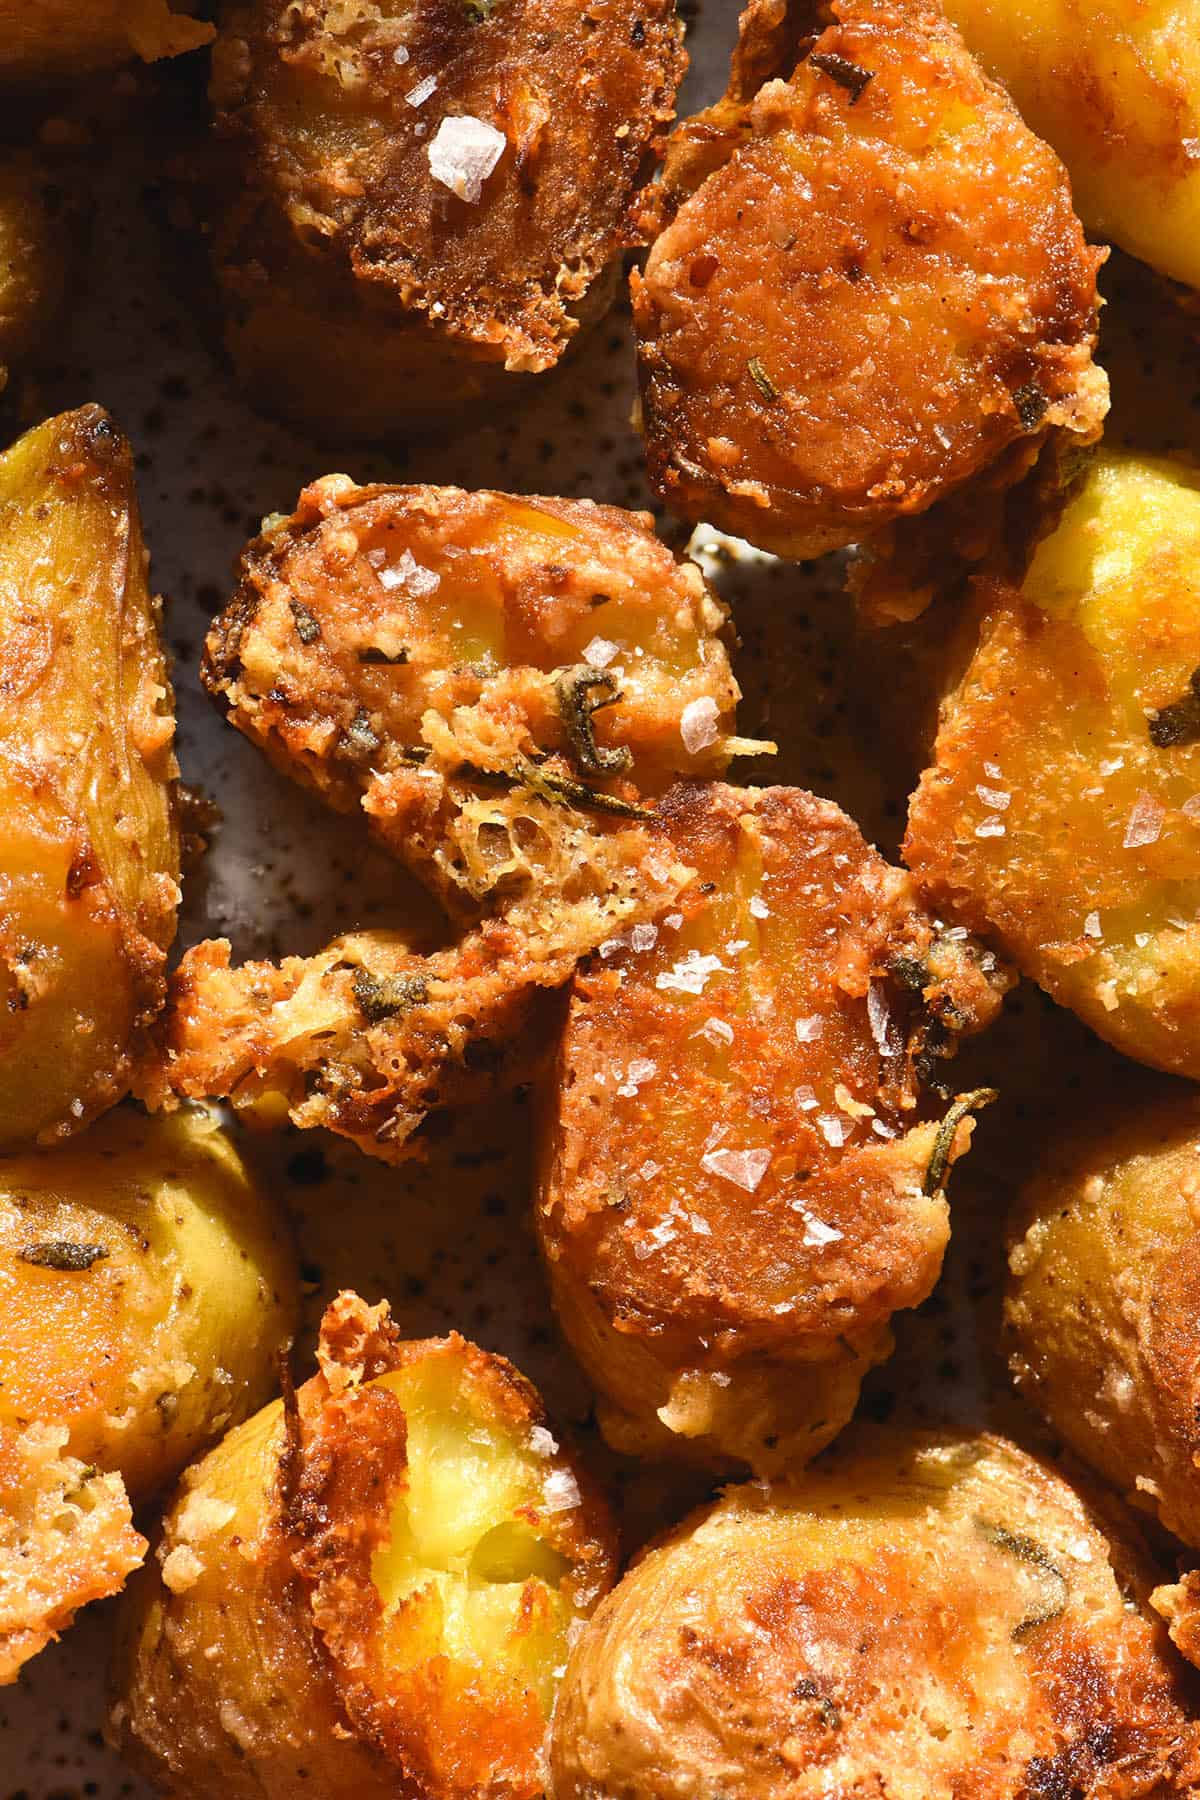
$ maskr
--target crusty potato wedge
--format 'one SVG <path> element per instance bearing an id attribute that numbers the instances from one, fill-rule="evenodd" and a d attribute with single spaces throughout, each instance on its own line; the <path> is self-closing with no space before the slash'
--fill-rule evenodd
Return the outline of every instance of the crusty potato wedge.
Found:
<path id="1" fill-rule="evenodd" d="M 147 1774 L 196 1800 L 290 1800 L 303 1786 L 329 1800 L 389 1800 L 409 1791 L 436 1800 L 531 1800 L 543 1792 L 543 1743 L 567 1647 L 616 1573 L 612 1529 L 601 1499 L 549 1431 L 538 1396 L 511 1365 L 456 1336 L 403 1344 L 386 1311 L 343 1293 L 324 1315 L 317 1374 L 293 1399 L 268 1407 L 189 1472 L 152 1559 L 125 1602 L 111 1735 Z"/>
<path id="2" fill-rule="evenodd" d="M 0 1146 L 67 1135 L 128 1092 L 133 1052 L 165 993 L 165 954 L 174 934 L 180 869 L 175 784 L 173 696 L 147 577 L 129 446 L 100 407 L 84 407 L 30 431 L 0 459 L 0 808 L 5 824 L 0 850 Z"/>
<path id="3" fill-rule="evenodd" d="M 0 85 L 19 86 L 57 84 L 137 59 L 150 62 L 201 46 L 213 38 L 213 28 L 163 0 L 0 0 Z"/>
<path id="4" fill-rule="evenodd" d="M 216 172 L 215 264 L 228 312 L 228 339 L 236 364 L 266 407 L 347 440 L 397 436 L 417 418 L 442 427 L 485 394 L 504 405 L 515 377 L 555 366 L 581 325 L 611 304 L 618 255 L 635 234 L 630 210 L 668 121 L 685 64 L 673 0 L 615 0 L 582 9 L 574 0 L 301 7 L 282 0 L 226 4 L 214 57 L 212 90 L 217 136 L 227 155 Z"/>
<path id="5" fill-rule="evenodd" d="M 786 1794 L 888 1795 L 889 1800 L 957 1800 L 969 1793 L 1000 1800 L 1192 1795 L 1200 1778 L 1200 1734 L 1188 1684 L 1145 1600 L 1150 1566 L 1124 1521 L 1001 1437 L 892 1431 L 859 1435 L 788 1485 L 735 1487 L 644 1555 L 596 1614 L 572 1653 L 554 1722 L 550 1767 L 555 1800 L 592 1800 L 600 1794 L 656 1800 L 715 1794 L 741 1800 Z"/>
<path id="6" fill-rule="evenodd" d="M 600 1425 L 616 1448 L 768 1470 L 798 1464 L 821 1449 L 849 1419 L 864 1372 L 889 1353 L 889 1316 L 924 1299 L 937 1279 L 948 1234 L 945 1176 L 969 1142 L 972 1097 L 952 1106 L 930 1094 L 938 1058 L 996 1014 L 1007 978 L 961 931 L 946 936 L 920 904 L 910 877 L 884 863 L 837 807 L 794 789 L 745 790 L 696 784 L 671 791 L 659 809 L 662 824 L 698 873 L 674 912 L 620 936 L 577 976 L 554 1080 L 544 1100 L 537 1218 L 559 1322 L 601 1396 Z"/>
<path id="7" fill-rule="evenodd" d="M 1091 233 L 1114 242 L 1176 280 L 1200 288 L 1200 173 L 1195 150 L 1200 134 L 1200 4 L 1195 0 L 1168 0 L 1149 8 L 1139 0 L 945 0 L 946 9 L 985 68 L 1005 84 L 1031 127 L 1052 144 L 1068 168 L 1078 209 Z"/>
<path id="8" fill-rule="evenodd" d="M 33 156 L 20 153 L 0 155 L 0 395 L 8 386 L 12 376 L 46 339 L 55 324 L 63 302 L 68 269 L 66 208 L 61 189 Z"/>
<path id="9" fill-rule="evenodd" d="M 1097 315 L 1096 272 L 1104 254 L 1086 245 L 1062 164 L 1030 131 L 1002 89 L 986 78 L 938 7 L 915 0 L 834 0 L 828 7 L 760 0 L 742 16 L 743 41 L 729 97 L 677 131 L 657 195 L 662 227 L 633 290 L 649 479 L 664 504 L 689 521 L 706 521 L 780 555 L 806 558 L 864 538 L 931 505 L 989 469 L 1015 480 L 1052 431 L 1085 443 L 1100 435 L 1108 383 L 1092 361 Z"/>
<path id="10" fill-rule="evenodd" d="M 1047 537 L 1038 545 L 1023 581 L 982 577 L 975 584 L 974 647 L 961 678 L 943 702 L 933 758 L 912 800 L 904 857 L 939 913 L 991 938 L 1013 962 L 1118 1049 L 1148 1064 L 1200 1079 L 1200 617 L 1194 599 L 1200 575 L 1200 475 L 1189 463 L 1105 451 L 1094 461 Z"/>

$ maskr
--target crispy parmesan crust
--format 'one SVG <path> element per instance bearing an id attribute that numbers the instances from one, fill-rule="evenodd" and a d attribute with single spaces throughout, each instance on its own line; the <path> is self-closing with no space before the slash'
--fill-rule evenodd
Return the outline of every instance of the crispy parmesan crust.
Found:
<path id="1" fill-rule="evenodd" d="M 101 1474 L 64 1452 L 69 1434 L 64 1427 L 37 1423 L 21 1431 L 0 1424 L 0 1684 L 15 1682 L 23 1665 L 67 1629 L 80 1607 L 118 1592 L 129 1574 L 140 1565 L 148 1545 L 132 1527 L 130 1506 L 119 1474 Z"/>
<path id="2" fill-rule="evenodd" d="M 604 1430 L 624 1447 L 770 1466 L 815 1454 L 848 1418 L 865 1368 L 888 1353 L 890 1314 L 924 1299 L 936 1281 L 947 1236 L 943 1165 L 929 1180 L 944 1105 L 922 1089 L 959 1033 L 977 1030 L 997 1012 L 1006 979 L 972 943 L 941 939 L 906 875 L 886 865 L 837 807 L 794 789 L 754 791 L 699 785 L 672 790 L 659 813 L 670 835 L 695 862 L 698 878 L 644 948 L 631 947 L 578 975 L 543 1133 L 538 1224 L 561 1324 L 604 1398 Z M 951 1158 L 968 1145 L 966 1118 L 942 1143 Z"/>
<path id="3" fill-rule="evenodd" d="M 582 320 L 606 308 L 613 294 L 607 274 L 623 247 L 636 240 L 633 200 L 673 112 L 675 91 L 686 64 L 672 0 L 507 0 L 481 9 L 457 0 L 427 0 L 406 10 L 360 0 L 338 7 L 258 0 L 227 8 L 214 55 L 213 97 L 218 138 L 229 147 L 215 243 L 218 274 L 229 303 L 233 352 L 277 405 L 322 421 L 386 435 L 413 412 L 435 415 L 481 393 L 490 374 L 545 371 L 559 360 Z M 504 150 L 474 201 L 458 197 L 432 176 L 428 150 L 444 118 L 471 116 L 503 134 Z"/>
<path id="4" fill-rule="evenodd" d="M 939 10 L 905 0 L 843 0 L 827 9 L 761 3 L 748 8 L 730 95 L 711 112 L 678 128 L 657 198 L 662 225 L 643 275 L 632 278 L 651 484 L 670 508 L 691 521 L 707 520 L 776 553 L 803 558 L 869 537 L 893 520 L 919 513 L 984 471 L 1021 439 L 1032 452 L 1053 431 L 1087 442 L 1097 437 L 1107 406 L 1107 381 L 1093 363 L 1100 253 L 1085 244 L 1064 169 L 1022 121 L 1002 89 L 985 78 Z M 828 29 L 808 38 L 818 12 Z"/>
<path id="5" fill-rule="evenodd" d="M 392 1508 L 406 1485 L 406 1417 L 397 1395 L 372 1381 L 435 1358 L 454 1368 L 461 1400 L 489 1431 L 523 1440 L 547 1422 L 537 1394 L 510 1365 L 457 1337 L 402 1343 L 384 1305 L 374 1308 L 344 1293 L 325 1312 L 318 1355 L 320 1372 L 285 1406 L 273 1407 L 197 1466 L 165 1526 L 156 1569 L 147 1573 L 128 1609 L 113 1734 L 141 1768 L 201 1799 L 291 1796 L 302 1778 L 326 1800 L 406 1796 L 532 1799 L 542 1791 L 542 1746 L 547 1722 L 532 1692 L 511 1669 L 491 1669 L 436 1647 L 414 1662 L 390 1661 L 391 1634 L 371 1572 L 373 1556 L 387 1542 Z M 604 1504 L 566 1454 L 556 1451 L 537 1468 L 577 1484 L 579 1503 L 564 1511 L 528 1509 L 527 1523 L 565 1563 L 562 1590 L 575 1614 L 585 1617 L 614 1576 L 615 1546 Z"/>
<path id="6" fill-rule="evenodd" d="M 906 1438 L 861 1437 L 852 1453 L 832 1455 L 789 1486 L 736 1488 L 643 1556 L 601 1608 L 571 1657 L 556 1717 L 551 1760 L 555 1800 L 680 1800 L 718 1792 L 732 1800 L 859 1800 L 1132 1800 L 1191 1795 L 1200 1779 L 1200 1727 L 1190 1720 L 1190 1690 L 1145 1605 L 1146 1569 L 1133 1545 L 1050 1469 L 999 1438 Z"/>

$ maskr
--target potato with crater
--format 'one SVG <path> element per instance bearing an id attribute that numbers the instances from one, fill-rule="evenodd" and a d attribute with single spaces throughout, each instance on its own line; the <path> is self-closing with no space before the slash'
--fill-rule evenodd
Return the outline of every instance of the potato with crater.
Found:
<path id="1" fill-rule="evenodd" d="M 741 48 L 727 99 L 677 130 L 656 197 L 662 226 L 633 289 L 646 447 L 652 486 L 667 507 L 689 521 L 706 521 L 780 555 L 807 558 L 869 536 L 925 510 L 975 477 L 1007 483 L 1025 470 L 1051 433 L 1085 443 L 1100 435 L 1108 384 L 1093 362 L 1100 252 L 1086 246 L 1062 165 L 1028 129 L 1003 91 L 985 77 L 938 9 L 904 0 L 839 0 L 827 9 L 757 0 L 743 14 Z M 815 11 L 827 28 L 806 37 Z"/>
<path id="2" fill-rule="evenodd" d="M 518 375 L 553 369 L 583 325 L 608 308 L 622 249 L 639 239 L 635 201 L 669 120 L 685 62 L 672 0 L 413 0 L 382 6 L 371 0 L 251 0 L 223 6 L 211 88 L 217 137 L 215 263 L 226 306 L 228 343 L 238 367 L 268 408 L 343 438 L 396 437 L 417 420 L 441 426 L 485 395 L 504 406 Z"/>
<path id="3" fill-rule="evenodd" d="M 286 1228 L 212 1115 L 195 1107 L 161 1120 L 121 1107 L 67 1146 L 18 1153 L 0 1160 L 0 1302 L 6 1326 L 0 1343 L 0 1481 L 7 1495 L 0 1541 L 0 1678 L 12 1680 L 22 1662 L 67 1623 L 82 1600 L 115 1590 L 144 1547 L 129 1526 L 129 1505 L 143 1503 L 170 1482 L 191 1458 L 261 1405 L 274 1389 L 276 1356 L 291 1339 L 298 1304 L 297 1279 Z"/>
<path id="4" fill-rule="evenodd" d="M 991 575 L 977 579 L 964 672 L 944 699 L 931 761 L 912 800 L 904 857 L 936 911 L 989 938 L 1021 969 L 1120 1051 L 1162 1069 L 1200 1079 L 1200 616 L 1194 600 L 1200 576 L 1200 472 L 1184 460 L 1144 458 L 1116 451 L 1101 453 L 1074 489 L 1057 523 L 1037 546 L 1022 581 Z"/>
<path id="5" fill-rule="evenodd" d="M 47 86 L 76 81 L 83 75 L 116 68 L 134 60 L 151 62 L 199 47 L 212 40 L 213 28 L 164 0 L 0 0 L 0 86 Z"/>
<path id="6" fill-rule="evenodd" d="M 948 1235 L 946 1174 L 970 1141 L 969 1112 L 992 1096 L 976 1092 L 952 1104 L 938 1077 L 941 1059 L 994 1016 L 1008 981 L 994 959 L 959 931 L 945 934 L 921 905 L 910 877 L 886 864 L 836 806 L 795 789 L 744 790 L 696 783 L 672 791 L 659 810 L 664 829 L 698 871 L 675 911 L 613 939 L 578 976 L 541 1131 L 538 1225 L 559 1322 L 600 1396 L 601 1429 L 620 1450 L 772 1472 L 814 1456 L 850 1418 L 864 1373 L 891 1352 L 890 1316 L 925 1299 L 937 1280 Z"/>
<path id="7" fill-rule="evenodd" d="M 615 1573 L 614 1543 L 605 1507 L 551 1433 L 535 1391 L 509 1364 L 457 1337 L 403 1343 L 387 1312 L 345 1293 L 325 1312 L 316 1375 L 293 1396 L 264 1410 L 189 1472 L 152 1560 L 126 1598 L 110 1733 L 148 1775 L 198 1800 L 291 1800 L 302 1784 L 328 1800 L 368 1800 L 416 1792 L 437 1800 L 535 1800 L 544 1790 L 544 1739 L 567 1649 Z"/>
<path id="8" fill-rule="evenodd" d="M 555 1800 L 680 1800 L 719 1794 L 730 1800 L 885 1794 L 899 1800 L 1106 1800 L 1193 1795 L 1200 1780 L 1200 1735 L 1183 1670 L 1145 1603 L 1149 1568 L 1117 1516 L 1100 1512 L 1047 1466 L 999 1437 L 890 1432 L 859 1436 L 787 1485 L 735 1487 L 644 1555 L 600 1609 L 573 1651 L 555 1718 L 551 1763 Z"/>

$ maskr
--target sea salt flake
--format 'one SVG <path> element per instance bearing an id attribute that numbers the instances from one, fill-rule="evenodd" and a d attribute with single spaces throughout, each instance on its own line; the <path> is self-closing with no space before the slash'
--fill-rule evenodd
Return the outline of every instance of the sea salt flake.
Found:
<path id="1" fill-rule="evenodd" d="M 717 1149 L 707 1152 L 701 1159 L 701 1168 L 733 1183 L 749 1193 L 756 1192 L 771 1161 L 772 1155 L 770 1149 L 745 1150 Z"/>
<path id="2" fill-rule="evenodd" d="M 985 761 L 983 765 L 983 769 L 986 776 L 993 781 L 998 781 L 1002 779 L 1002 772 L 1001 768 L 997 763 L 989 761 Z"/>
<path id="3" fill-rule="evenodd" d="M 633 950 L 637 952 L 646 952 L 653 948 L 657 940 L 658 934 L 657 927 L 651 923 L 640 923 L 633 926 L 630 932 L 630 943 Z"/>
<path id="4" fill-rule="evenodd" d="M 664 927 L 675 931 L 679 930 L 683 923 L 683 914 L 676 912 L 666 915 L 663 921 Z"/>
<path id="5" fill-rule="evenodd" d="M 894 1139 L 898 1134 L 896 1129 L 879 1118 L 872 1119 L 871 1130 L 882 1139 L 889 1140 Z"/>
<path id="6" fill-rule="evenodd" d="M 811 1016 L 796 1021 L 794 1026 L 795 1036 L 799 1044 L 814 1042 L 823 1035 L 825 1020 L 819 1016 Z"/>
<path id="7" fill-rule="evenodd" d="M 981 839 L 1005 836 L 1005 825 L 998 816 L 992 815 L 983 820 L 975 830 L 975 837 Z"/>
<path id="8" fill-rule="evenodd" d="M 1125 760 L 1121 754 L 1113 758 L 1104 760 L 1099 763 L 1098 770 L 1101 775 L 1106 777 L 1117 772 L 1123 768 Z"/>
<path id="9" fill-rule="evenodd" d="M 693 949 L 669 970 L 661 973 L 656 977 L 656 988 L 662 991 L 673 991 L 697 995 L 702 994 L 710 976 L 724 968 L 718 956 L 701 955 Z"/>
<path id="10" fill-rule="evenodd" d="M 808 1247 L 825 1247 L 835 1242 L 842 1241 L 844 1234 L 830 1226 L 802 1207 L 797 1207 L 805 1226 L 802 1242 Z"/>
<path id="11" fill-rule="evenodd" d="M 881 983 L 871 982 L 868 987 L 867 1000 L 868 1021 L 873 1038 L 881 1054 L 887 1056 L 895 1056 L 901 1047 L 898 1030 L 893 1023 L 884 988 Z"/>
<path id="12" fill-rule="evenodd" d="M 1126 825 L 1123 844 L 1126 849 L 1145 847 L 1157 842 L 1161 834 L 1165 813 L 1163 805 L 1153 796 L 1142 789 L 1138 793 Z"/>
<path id="13" fill-rule="evenodd" d="M 1183 803 L 1180 809 L 1184 816 L 1195 821 L 1200 821 L 1200 792 Z"/>
<path id="14" fill-rule="evenodd" d="M 749 911 L 754 918 L 762 920 L 771 916 L 770 909 L 767 905 L 759 896 L 755 895 L 749 900 Z"/>
<path id="15" fill-rule="evenodd" d="M 627 1080 L 640 1084 L 650 1080 L 657 1072 L 657 1065 L 654 1061 L 642 1058 L 632 1060 L 627 1071 Z"/>
<path id="16" fill-rule="evenodd" d="M 535 1425 L 530 1429 L 529 1440 L 530 1447 L 534 1454 L 540 1457 L 548 1458 L 558 1453 L 559 1445 L 551 1432 L 543 1426 Z"/>
<path id="17" fill-rule="evenodd" d="M 624 935 L 619 935 L 603 941 L 598 947 L 599 954 L 603 960 L 609 960 L 620 951 L 628 947 L 630 940 Z"/>
<path id="18" fill-rule="evenodd" d="M 405 549 L 396 563 L 391 566 L 380 566 L 378 572 L 379 581 L 387 592 L 403 587 L 417 598 L 433 594 L 440 587 L 441 579 L 437 573 L 419 564 L 409 550 Z"/>
<path id="19" fill-rule="evenodd" d="M 661 1165 L 652 1159 L 646 1159 L 636 1172 L 642 1180 L 649 1182 L 660 1171 Z"/>
<path id="20" fill-rule="evenodd" d="M 818 1114 L 816 1123 L 826 1142 L 832 1147 L 839 1147 L 844 1144 L 848 1130 L 845 1120 L 835 1114 Z"/>
<path id="21" fill-rule="evenodd" d="M 712 697 L 704 697 L 690 702 L 683 708 L 680 718 L 680 735 L 685 749 L 691 756 L 715 743 L 719 735 L 719 710 Z"/>
<path id="22" fill-rule="evenodd" d="M 482 196 L 483 184 L 495 169 L 505 150 L 507 142 L 505 135 L 488 123 L 468 114 L 443 118 L 436 134 L 426 149 L 432 177 L 469 204 L 477 204 Z"/>
<path id="23" fill-rule="evenodd" d="M 737 955 L 742 951 L 750 947 L 750 941 L 743 939 L 731 939 L 724 946 L 726 953 L 730 955 Z"/>
<path id="24" fill-rule="evenodd" d="M 592 667 L 603 671 L 610 664 L 618 653 L 619 647 L 616 643 L 601 636 L 595 636 L 583 651 L 583 659 Z"/>
<path id="25" fill-rule="evenodd" d="M 689 1223 L 694 1234 L 707 1237 L 712 1235 L 711 1229 L 707 1221 L 700 1215 L 693 1213 L 688 1215 Z"/>
<path id="26" fill-rule="evenodd" d="M 734 1036 L 733 1029 L 724 1021 L 714 1016 L 709 1018 L 695 1035 L 702 1036 L 714 1044 L 728 1045 L 733 1042 Z"/>
<path id="27" fill-rule="evenodd" d="M 549 1514 L 575 1509 L 581 1504 L 581 1493 L 576 1479 L 569 1469 L 555 1469 L 547 1475 L 543 1484 L 542 1497 L 542 1509 Z"/>
<path id="28" fill-rule="evenodd" d="M 1093 911 L 1087 915 L 1083 927 L 1083 931 L 1086 936 L 1099 940 L 1103 936 L 1099 912 Z"/>
<path id="29" fill-rule="evenodd" d="M 819 1104 L 816 1094 L 811 1086 L 804 1085 L 796 1088 L 794 1094 L 795 1103 L 800 1110 L 807 1112 L 816 1110 Z"/>
<path id="30" fill-rule="evenodd" d="M 436 90 L 438 85 L 437 77 L 429 76 L 423 79 L 405 94 L 405 100 L 410 107 L 418 108 L 424 104 Z"/>
<path id="31" fill-rule="evenodd" d="M 410 53 L 407 47 L 403 45 L 399 45 L 393 50 L 392 57 L 393 63 L 398 66 L 402 66 L 410 60 Z"/>
<path id="32" fill-rule="evenodd" d="M 1005 790 L 978 785 L 975 790 L 979 798 L 990 808 L 994 811 L 1005 811 L 1011 803 L 1011 793 Z"/>

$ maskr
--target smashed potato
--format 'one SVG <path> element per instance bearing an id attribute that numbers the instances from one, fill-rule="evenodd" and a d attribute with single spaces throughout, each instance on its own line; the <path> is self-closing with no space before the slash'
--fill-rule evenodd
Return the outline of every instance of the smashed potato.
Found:
<path id="1" fill-rule="evenodd" d="M 851 1452 L 836 1452 L 786 1487 L 736 1487 L 641 1558 L 598 1612 L 572 1654 L 555 1718 L 550 1764 L 555 1800 L 672 1800 L 720 1794 L 730 1800 L 789 1795 L 885 1795 L 894 1800 L 1107 1800 L 1192 1795 L 1200 1781 L 1200 1734 L 1171 1648 L 1145 1608 L 1146 1572 L 1132 1543 L 1048 1467 L 998 1437 L 861 1435 Z"/>
<path id="2" fill-rule="evenodd" d="M 1069 170 L 1077 207 L 1090 231 L 1119 245 L 1176 280 L 1200 288 L 1200 4 L 1195 0 L 1166 0 L 1149 7 L 1140 0 L 945 0 L 946 9 L 983 65 L 1006 85 L 1030 126 L 1054 146 Z"/>
<path id="3" fill-rule="evenodd" d="M 1038 545 L 1022 585 L 985 577 L 976 581 L 977 644 L 961 679 L 943 703 L 933 759 L 911 803 L 905 858 L 937 911 L 993 939 L 1018 966 L 1123 1053 L 1164 1069 L 1200 1079 L 1200 614 L 1194 600 L 1200 576 L 1200 474 L 1189 464 L 1106 451 L 1095 460 L 1049 535 Z"/>
<path id="4" fill-rule="evenodd" d="M 657 198 L 664 223 L 642 276 L 632 278 L 650 482 L 666 505 L 688 520 L 708 522 L 783 556 L 809 557 L 869 536 L 897 518 L 921 512 L 1004 457 L 1005 479 L 1016 479 L 1052 431 L 1092 441 L 1107 409 L 1107 382 L 1091 360 L 1096 334 L 1096 272 L 1104 254 L 1086 246 L 1062 165 L 1025 125 L 1003 91 L 985 78 L 939 10 L 904 0 L 836 0 L 816 41 L 800 34 L 816 9 L 755 0 L 743 17 L 743 41 L 730 97 L 677 132 Z"/>
<path id="5" fill-rule="evenodd" d="M 180 850 L 176 815 L 173 696 L 147 580 L 130 447 L 101 408 L 92 406 L 61 416 L 28 433 L 0 459 L 0 809 L 5 823 L 0 852 L 0 1145 L 66 1136 L 129 1091 L 132 1056 L 165 993 L 165 955 L 175 932 Z"/>
<path id="6" fill-rule="evenodd" d="M 1200 1423 L 1196 1411 L 1200 1354 L 1200 1100 L 1183 1093 L 1090 1124 L 1044 1150 L 1042 1166 L 1020 1199 L 1011 1227 L 1011 1277 L 1005 1315 L 1011 1366 L 1018 1385 L 1074 1451 L 1186 1542 L 1200 1548 Z"/>
<path id="7" fill-rule="evenodd" d="M 601 1396 L 601 1427 L 616 1448 L 772 1469 L 815 1455 L 850 1418 L 864 1372 L 890 1352 L 889 1316 L 924 1299 L 936 1283 L 947 1238 L 946 1172 L 970 1141 L 969 1102 L 931 1107 L 923 1091 L 959 1034 L 977 1029 L 995 1015 L 1005 983 L 990 953 L 977 951 L 962 932 L 944 935 L 919 904 L 910 878 L 885 864 L 836 806 L 791 788 L 750 791 L 698 784 L 671 791 L 658 818 L 698 871 L 675 912 L 623 935 L 577 977 L 543 1132 L 537 1218 L 556 1308 L 564 1331 Z"/>
<path id="8" fill-rule="evenodd" d="M 618 255 L 635 237 L 631 209 L 647 164 L 657 151 L 685 62 L 673 0 L 500 0 L 440 0 L 440 4 L 254 0 L 226 7 L 214 57 L 212 91 L 218 137 L 227 147 L 215 241 L 216 268 L 228 307 L 228 339 L 234 359 L 268 408 L 350 437 L 392 436 L 416 414 L 443 421 L 485 394 L 499 395 L 507 374 L 544 371 L 557 363 L 582 323 L 608 307 Z"/>
<path id="9" fill-rule="evenodd" d="M 297 1303 L 296 1273 L 285 1227 L 211 1114 L 195 1107 L 156 1120 L 124 1107 L 109 1114 L 77 1142 L 0 1159 L 0 1305 L 6 1325 L 0 1344 L 0 1426 L 22 1430 L 40 1422 L 65 1427 L 70 1456 L 120 1474 L 135 1503 L 157 1492 L 209 1443 L 260 1406 L 274 1389 L 275 1355 L 293 1333 Z"/>
<path id="10" fill-rule="evenodd" d="M 149 62 L 178 54 L 210 42 L 214 28 L 161 0 L 0 0 L 0 84 L 30 85 L 73 80 L 84 74 L 115 67 L 136 58 Z"/>
<path id="11" fill-rule="evenodd" d="M 0 394 L 7 388 L 13 372 L 44 342 L 59 312 L 65 291 L 67 264 L 63 198 L 57 186 L 34 158 L 19 153 L 0 156 Z"/>
<path id="12" fill-rule="evenodd" d="M 403 1344 L 386 1312 L 343 1293 L 324 1316 L 317 1374 L 294 1398 L 264 1410 L 189 1472 L 153 1559 L 127 1599 L 111 1735 L 149 1775 L 198 1800 L 288 1800 L 303 1787 L 331 1800 L 371 1800 L 413 1792 L 434 1800 L 532 1800 L 543 1792 L 543 1743 L 567 1647 L 615 1573 L 611 1528 L 603 1505 L 548 1430 L 538 1397 L 512 1366 L 457 1337 Z"/>

